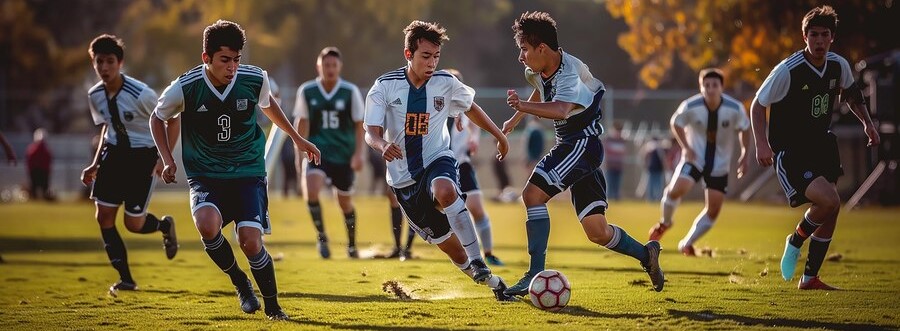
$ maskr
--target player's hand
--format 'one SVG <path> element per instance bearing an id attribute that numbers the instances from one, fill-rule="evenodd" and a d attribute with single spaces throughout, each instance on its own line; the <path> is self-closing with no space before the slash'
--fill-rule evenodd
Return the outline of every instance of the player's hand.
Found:
<path id="1" fill-rule="evenodd" d="M 162 172 L 161 176 L 165 183 L 169 184 L 173 183 L 177 183 L 176 179 L 177 165 L 173 164 L 169 165 L 165 165 L 162 171 Z"/>
<path id="2" fill-rule="evenodd" d="M 99 165 L 93 164 L 88 167 L 84 169 L 82 173 L 80 178 L 82 182 L 85 186 L 89 186 L 93 183 L 96 178 L 96 174 L 99 168 Z"/>
<path id="3" fill-rule="evenodd" d="M 382 152 L 383 159 L 389 162 L 394 160 L 403 158 L 402 152 L 398 145 L 390 143 L 383 147 Z"/>
<path id="4" fill-rule="evenodd" d="M 320 165 L 321 153 L 317 147 L 312 143 L 304 139 L 298 141 L 294 141 L 295 145 L 295 149 L 296 155 L 302 155 L 301 152 L 306 154 L 307 158 L 316 165 Z"/>
<path id="5" fill-rule="evenodd" d="M 747 172 L 747 171 L 749 164 L 747 157 L 746 158 L 746 153 L 741 153 L 738 160 L 737 177 L 739 179 L 743 177 Z"/>
<path id="6" fill-rule="evenodd" d="M 696 160 L 697 156 L 693 149 L 689 148 L 682 148 L 682 156 L 684 160 L 693 164 Z"/>
<path id="7" fill-rule="evenodd" d="M 501 161 L 504 160 L 509 150 L 509 144 L 507 139 L 505 135 L 498 136 L 497 147 L 498 152 L 497 159 Z"/>
<path id="8" fill-rule="evenodd" d="M 868 138 L 868 141 L 867 146 L 869 147 L 876 146 L 880 144 L 880 136 L 876 129 L 875 129 L 874 125 L 866 125 L 864 129 L 866 134 Z"/>
<path id="9" fill-rule="evenodd" d="M 150 175 L 151 177 L 155 175 L 161 177 L 164 166 L 162 159 L 158 159 L 155 166 Z"/>
<path id="10" fill-rule="evenodd" d="M 456 129 L 458 132 L 462 132 L 464 128 L 463 127 L 463 121 L 461 120 L 461 116 L 455 120 L 455 125 Z"/>
<path id="11" fill-rule="evenodd" d="M 362 156 L 358 153 L 354 153 L 352 157 L 351 158 L 350 166 L 353 171 L 361 171 L 363 166 L 363 161 Z"/>
<path id="12" fill-rule="evenodd" d="M 504 135 L 506 135 L 510 134 L 518 123 L 514 123 L 512 118 L 503 123 L 503 125 L 501 131 Z"/>
<path id="13" fill-rule="evenodd" d="M 516 91 L 511 89 L 507 91 L 508 94 L 507 103 L 511 108 L 516 110 L 517 111 L 519 110 L 520 104 L 520 99 Z"/>
<path id="14" fill-rule="evenodd" d="M 774 162 L 773 156 L 774 156 L 773 152 L 771 148 L 768 144 L 756 144 L 756 153 L 758 164 L 764 167 L 771 166 Z"/>

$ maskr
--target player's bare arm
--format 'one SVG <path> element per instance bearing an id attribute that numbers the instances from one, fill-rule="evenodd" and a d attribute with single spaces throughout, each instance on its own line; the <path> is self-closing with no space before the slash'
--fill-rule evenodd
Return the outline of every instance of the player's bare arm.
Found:
<path id="1" fill-rule="evenodd" d="M 468 112 L 465 112 L 466 116 L 475 124 L 479 127 L 487 131 L 497 139 L 498 156 L 497 156 L 498 160 L 503 160 L 508 152 L 509 147 L 507 139 L 505 135 L 501 131 L 476 103 L 473 103 Z"/>
<path id="2" fill-rule="evenodd" d="M 269 97 L 270 107 L 265 108 L 261 108 L 262 112 L 277 126 L 288 134 L 294 143 L 297 155 L 301 154 L 298 152 L 304 152 L 310 160 L 316 164 L 319 164 L 321 155 L 320 152 L 316 146 L 302 137 L 291 125 L 284 114 L 280 106 L 276 101 L 275 98 L 270 95 Z"/>
<path id="3" fill-rule="evenodd" d="M 743 130 L 738 132 L 740 144 L 740 154 L 738 160 L 737 178 L 742 178 L 747 172 L 748 167 L 749 163 L 747 156 L 748 147 L 750 143 L 750 134 L 749 130 Z"/>
<path id="4" fill-rule="evenodd" d="M 571 111 L 577 107 L 577 105 L 573 103 L 561 101 L 542 102 L 522 101 L 514 90 L 508 96 L 507 102 L 510 107 L 518 111 L 544 118 L 547 118 L 557 120 L 565 119 Z"/>
<path id="5" fill-rule="evenodd" d="M 166 124 L 166 128 L 168 145 L 170 150 L 173 150 L 175 145 L 180 137 L 181 127 L 181 116 L 176 116 L 168 121 Z M 162 159 L 160 158 L 155 166 L 151 175 L 155 175 L 161 177 L 165 166 Z"/>
<path id="6" fill-rule="evenodd" d="M 842 93 L 842 98 L 847 100 L 851 110 L 863 125 L 864 131 L 868 138 L 867 146 L 871 147 L 880 144 L 880 136 L 869 114 L 869 112 L 866 106 L 863 102 L 863 97 L 861 92 L 854 82 L 854 86 Z M 848 93 L 850 97 L 844 98 L 843 96 L 844 93 Z"/>
<path id="7" fill-rule="evenodd" d="M 101 124 L 100 140 L 98 146 L 91 164 L 83 170 L 80 178 L 82 182 L 85 186 L 91 185 L 96 178 L 96 175 L 99 168 L 100 155 L 106 140 L 106 132 L 109 126 L 105 123 Z"/>
<path id="8" fill-rule="evenodd" d="M 175 176 L 177 170 L 177 166 L 174 159 L 170 145 L 168 143 L 169 139 L 167 129 L 168 123 L 176 120 L 175 118 L 167 120 L 163 120 L 157 116 L 156 112 L 150 117 L 150 126 L 153 139 L 164 165 L 161 176 L 165 183 L 176 183 Z"/>
<path id="9" fill-rule="evenodd" d="M 673 123 L 671 126 L 671 130 L 678 143 L 683 155 L 684 159 L 689 162 L 695 162 L 697 157 L 694 151 L 687 142 L 686 135 L 684 128 Z"/>
<path id="10" fill-rule="evenodd" d="M 364 125 L 362 121 L 355 121 L 354 124 L 355 140 L 355 144 L 354 153 L 351 158 L 351 168 L 355 171 L 361 171 L 363 166 L 363 157 L 366 152 L 365 134 Z"/>
<path id="11" fill-rule="evenodd" d="M 518 125 L 521 120 L 527 116 L 527 114 L 519 111 L 517 111 L 509 120 L 505 121 L 503 125 L 502 132 L 507 135 L 512 132 L 514 128 Z M 536 88 L 532 93 L 528 100 L 534 102 L 539 101 L 540 96 Z M 512 97 L 510 96 L 516 92 L 514 90 L 508 90 L 508 97 Z"/>
<path id="12" fill-rule="evenodd" d="M 366 143 L 372 148 L 381 152 L 384 160 L 390 162 L 394 160 L 403 158 L 402 152 L 399 146 L 383 139 L 384 131 L 383 127 L 370 125 L 366 127 L 365 139 Z"/>
<path id="13" fill-rule="evenodd" d="M 774 155 L 768 140 L 767 133 L 767 128 L 766 107 L 762 106 L 755 97 L 752 103 L 750 112 L 751 126 L 753 132 L 756 151 L 757 160 L 760 165 L 764 167 L 771 166 L 774 162 L 773 157 Z"/>

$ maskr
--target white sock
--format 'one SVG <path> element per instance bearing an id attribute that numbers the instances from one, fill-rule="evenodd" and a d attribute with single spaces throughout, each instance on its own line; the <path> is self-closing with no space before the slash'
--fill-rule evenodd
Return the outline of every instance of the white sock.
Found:
<path id="1" fill-rule="evenodd" d="M 491 226 L 489 218 L 485 215 L 481 220 L 476 222 L 475 225 L 478 233 L 478 237 L 481 242 L 483 251 L 488 251 L 492 251 L 492 243 Z"/>
<path id="2" fill-rule="evenodd" d="M 665 194 L 661 200 L 662 220 L 661 218 L 660 223 L 670 227 L 673 223 L 672 217 L 676 209 L 680 202 L 680 199 L 674 199 L 676 200 L 669 199 L 667 194 Z"/>
<path id="3" fill-rule="evenodd" d="M 451 229 L 458 238 L 465 250 L 469 260 L 482 259 L 481 253 L 477 236 L 473 223 L 462 199 L 457 197 L 456 201 L 449 206 L 443 209 L 448 219 Z"/>
<path id="4" fill-rule="evenodd" d="M 686 246 L 691 245 L 701 238 L 713 225 L 713 220 L 706 213 L 702 213 L 695 219 L 693 224 L 690 230 L 686 236 L 679 242 L 678 246 L 679 250 Z"/>
<path id="5" fill-rule="evenodd" d="M 492 274 L 488 280 L 487 279 L 486 284 L 489 288 L 493 289 L 497 289 L 498 288 L 501 281 L 500 277 Z"/>

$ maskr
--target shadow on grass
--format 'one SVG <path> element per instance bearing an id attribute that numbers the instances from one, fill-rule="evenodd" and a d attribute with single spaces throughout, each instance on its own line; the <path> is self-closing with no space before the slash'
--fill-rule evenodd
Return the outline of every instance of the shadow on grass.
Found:
<path id="1" fill-rule="evenodd" d="M 312 293 L 288 292 L 282 292 L 278 294 L 278 298 L 291 298 L 310 299 L 328 302 L 357 303 L 368 302 L 409 302 L 426 303 L 429 301 L 417 300 L 405 300 L 393 299 L 386 295 L 359 295 L 357 296 L 347 295 Z M 236 295 L 233 291 L 213 290 L 208 292 L 211 296 L 228 297 L 232 297 Z"/>
<path id="2" fill-rule="evenodd" d="M 696 321 L 713 321 L 730 320 L 746 326 L 784 327 L 826 329 L 841 330 L 897 330 L 896 326 L 872 324 L 854 323 L 844 323 L 822 322 L 810 320 L 802 320 L 778 318 L 773 318 L 769 319 L 727 314 L 719 314 L 706 310 L 697 312 L 674 310 L 668 310 L 669 315 L 676 317 L 682 317 Z"/>
<path id="3" fill-rule="evenodd" d="M 305 326 L 328 327 L 332 329 L 351 330 L 420 330 L 443 331 L 449 331 L 454 329 L 444 328 L 427 327 L 417 326 L 380 326 L 360 324 L 343 324 L 319 322 L 320 321 L 305 320 L 301 317 L 292 317 L 292 319 L 284 322 Z"/>
<path id="4" fill-rule="evenodd" d="M 573 306 L 569 305 L 562 309 L 556 314 L 562 314 L 574 316 L 580 316 L 594 318 L 627 319 L 631 319 L 652 318 L 652 315 L 645 315 L 632 313 L 612 314 L 597 312 L 587 309 L 581 306 Z"/>

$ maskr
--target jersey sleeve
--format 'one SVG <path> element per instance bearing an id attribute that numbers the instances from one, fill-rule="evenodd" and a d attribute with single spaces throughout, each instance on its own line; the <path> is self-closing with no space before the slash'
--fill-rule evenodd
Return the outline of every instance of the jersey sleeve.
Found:
<path id="1" fill-rule="evenodd" d="M 358 122 L 362 121 L 365 113 L 365 103 L 362 98 L 361 93 L 358 87 L 354 85 L 351 85 L 352 97 L 352 109 L 351 116 L 354 122 Z"/>
<path id="2" fill-rule="evenodd" d="M 685 127 L 690 121 L 690 115 L 688 111 L 687 112 L 688 107 L 687 106 L 688 102 L 685 99 L 679 106 L 675 112 L 672 116 L 670 120 L 670 124 L 679 127 Z"/>
<path id="3" fill-rule="evenodd" d="M 153 89 L 149 87 L 145 87 L 141 93 L 139 97 L 138 103 L 139 111 L 143 114 L 148 116 L 152 114 L 157 103 L 158 97 L 156 93 Z"/>
<path id="4" fill-rule="evenodd" d="M 95 125 L 100 125 L 106 122 L 106 121 L 105 117 L 101 114 L 99 110 L 95 104 L 94 98 L 89 94 L 88 97 L 90 113 L 91 113 L 92 119 Z"/>
<path id="5" fill-rule="evenodd" d="M 308 107 L 304 92 L 302 91 L 306 88 L 306 84 L 301 84 L 296 93 L 296 98 L 294 106 L 293 114 L 294 118 L 300 119 L 304 119 L 309 117 L 308 111 Z"/>
<path id="6" fill-rule="evenodd" d="M 385 118 L 387 106 L 387 103 L 383 89 L 384 87 L 376 80 L 372 87 L 370 89 L 367 95 L 364 119 L 364 124 L 367 126 L 375 126 L 384 127 Z"/>
<path id="7" fill-rule="evenodd" d="M 262 76 L 263 76 L 262 85 L 260 89 L 260 92 L 257 103 L 257 106 L 261 108 L 267 108 L 271 107 L 270 100 L 271 91 L 268 76 L 266 70 L 261 70 Z"/>
<path id="8" fill-rule="evenodd" d="M 160 96 L 154 111 L 155 116 L 163 120 L 168 120 L 176 116 L 184 110 L 184 95 L 178 79 L 175 79 L 163 92 Z"/>
<path id="9" fill-rule="evenodd" d="M 592 95 L 586 95 L 587 87 L 582 85 L 581 77 L 576 72 L 563 71 L 558 73 L 556 88 L 556 93 L 553 98 L 553 101 L 557 101 L 566 102 L 579 105 L 582 108 L 587 108 L 592 103 Z"/>
<path id="10" fill-rule="evenodd" d="M 790 73 L 785 64 L 784 60 L 776 66 L 765 80 L 756 94 L 756 98 L 760 105 L 767 107 L 782 100 L 787 95 L 790 85 Z"/>
<path id="11" fill-rule="evenodd" d="M 449 116 L 456 117 L 470 109 L 474 101 L 475 90 L 461 82 L 456 78 L 452 78 L 453 83 L 452 90 L 452 94 L 449 106 Z"/>
<path id="12" fill-rule="evenodd" d="M 848 89 L 854 83 L 854 79 L 852 75 L 852 70 L 848 62 L 844 57 L 838 56 L 838 61 L 841 66 L 841 89 Z"/>

